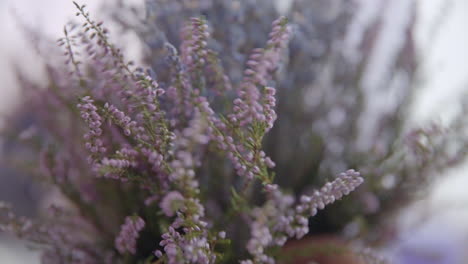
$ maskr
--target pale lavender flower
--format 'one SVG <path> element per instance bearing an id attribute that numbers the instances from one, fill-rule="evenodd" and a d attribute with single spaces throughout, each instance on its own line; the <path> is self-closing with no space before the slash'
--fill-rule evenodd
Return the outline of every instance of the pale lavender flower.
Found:
<path id="1" fill-rule="evenodd" d="M 93 103 L 93 101 L 90 96 L 86 96 L 81 99 L 81 103 L 77 105 L 81 112 L 81 116 L 88 126 L 90 130 L 84 136 L 86 143 L 85 145 L 87 149 L 91 154 L 89 161 L 94 161 L 94 157 L 99 153 L 105 153 L 107 148 L 103 146 L 103 142 L 101 138 L 102 132 L 101 126 L 102 124 L 102 120 L 101 116 L 97 113 L 97 107 Z"/>
<path id="2" fill-rule="evenodd" d="M 145 223 L 143 219 L 137 216 L 136 217 L 132 216 L 128 216 L 125 218 L 125 222 L 122 226 L 119 234 L 115 240 L 115 246 L 119 253 L 123 254 L 127 253 L 136 254 L 136 243 L 139 236 L 139 232 L 145 227 Z"/>
<path id="3" fill-rule="evenodd" d="M 273 29 L 269 36 L 270 38 L 267 42 L 267 49 L 254 49 L 247 62 L 247 68 L 244 72 L 244 78 L 241 84 L 241 88 L 238 93 L 239 97 L 234 100 L 234 113 L 229 116 L 231 122 L 238 123 L 242 126 L 252 123 L 254 120 L 267 123 L 267 130 L 271 129 L 276 118 L 276 114 L 274 108 L 276 104 L 275 93 L 275 89 L 271 87 L 267 87 L 269 81 L 272 77 L 272 73 L 275 71 L 279 61 L 281 52 L 288 41 L 290 29 L 286 24 L 287 18 L 281 17 L 273 22 Z"/>
<path id="4" fill-rule="evenodd" d="M 204 65 L 206 61 L 207 51 L 207 40 L 209 37 L 208 27 L 206 24 L 206 22 L 199 18 L 191 18 L 189 23 L 185 27 L 182 31 L 182 39 L 184 39 L 181 45 L 181 49 L 182 61 L 186 66 L 188 71 L 193 71 L 195 67 L 200 67 Z"/>
<path id="5" fill-rule="evenodd" d="M 226 238 L 226 232 L 224 231 L 222 231 L 218 233 L 219 238 L 224 239 Z"/>
<path id="6" fill-rule="evenodd" d="M 163 198 L 160 203 L 160 207 L 166 216 L 171 217 L 175 215 L 175 213 L 182 204 L 183 206 L 184 197 L 177 191 L 172 191 L 167 194 Z"/>
<path id="7" fill-rule="evenodd" d="M 109 105 L 107 102 L 104 106 L 104 107 L 109 113 L 112 117 L 114 122 L 122 128 L 125 136 L 129 136 L 133 133 L 134 134 L 136 134 L 137 138 L 142 138 L 141 134 L 144 130 L 144 128 L 142 127 L 138 127 L 136 121 L 132 121 L 130 117 L 126 115 L 123 111 L 121 111 L 114 106 L 115 105 Z"/>
<path id="8" fill-rule="evenodd" d="M 326 205 L 330 204 L 348 194 L 360 185 L 363 181 L 359 173 L 353 170 L 349 170 L 338 175 L 338 178 L 333 181 L 326 184 L 311 197 L 303 195 L 297 203 L 291 195 L 284 194 L 276 184 L 267 184 L 264 188 L 267 192 L 268 199 L 266 203 L 263 207 L 255 208 L 252 213 L 253 221 L 250 226 L 251 232 L 251 237 L 247 244 L 246 248 L 253 257 L 254 263 L 274 263 L 273 259 L 265 253 L 266 249 L 273 246 L 283 246 L 286 242 L 288 238 L 293 238 L 300 239 L 309 232 L 308 223 L 308 218 L 316 215 L 318 209 L 323 209 Z"/>
<path id="9" fill-rule="evenodd" d="M 353 170 L 349 170 L 340 174 L 337 179 L 331 182 L 326 183 L 319 191 L 315 191 L 313 195 L 309 196 L 305 195 L 301 196 L 299 207 L 296 209 L 298 213 L 302 213 L 306 211 L 309 211 L 310 216 L 314 216 L 317 212 L 317 210 L 321 210 L 327 205 L 339 200 L 342 196 L 347 195 L 351 192 L 361 184 L 363 183 L 363 179 L 358 172 Z"/>

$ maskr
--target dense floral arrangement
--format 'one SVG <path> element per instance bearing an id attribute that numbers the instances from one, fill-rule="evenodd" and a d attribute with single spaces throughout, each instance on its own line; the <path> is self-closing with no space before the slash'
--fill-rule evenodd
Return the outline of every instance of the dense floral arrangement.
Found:
<path id="1" fill-rule="evenodd" d="M 347 11 L 336 15 L 338 29 L 332 31 L 328 24 L 309 20 L 308 12 L 312 12 L 306 1 L 296 1 L 291 23 L 275 11 L 270 1 L 245 2 L 227 1 L 147 1 L 145 23 L 131 26 L 128 21 L 120 21 L 127 29 L 136 31 L 150 52 L 144 59 L 149 68 L 136 67 L 111 40 L 103 23 L 94 21 L 82 5 L 75 4 L 83 25 L 67 25 L 58 44 L 64 49 L 67 67 L 47 66 L 51 84 L 44 90 L 22 78 L 25 102 L 35 119 L 34 130 L 18 135 L 35 149 L 30 159 L 32 172 L 58 189 L 66 204 L 52 206 L 47 217 L 34 221 L 15 215 L 7 204 L 0 207 L 0 227 L 44 247 L 42 263 L 273 263 L 281 254 L 281 247 L 289 240 L 302 238 L 312 230 L 308 220 L 322 209 L 354 191 L 359 186 L 357 199 L 342 200 L 346 210 L 335 210 L 343 224 L 348 224 L 350 215 L 374 213 L 375 218 L 368 217 L 370 223 L 379 223 L 380 216 L 411 197 L 410 191 L 418 190 L 430 173 L 461 161 L 466 150 L 465 142 L 455 148 L 447 143 L 450 133 L 436 126 L 414 130 L 402 137 L 402 121 L 397 117 L 406 107 L 407 99 L 402 99 L 381 123 L 376 137 L 369 140 L 364 152 L 356 143 L 363 97 L 362 93 L 351 87 L 358 72 L 346 72 L 342 67 L 353 66 L 333 50 L 320 52 L 309 47 L 312 24 L 317 31 L 340 32 L 351 16 Z M 324 72 L 317 85 L 315 75 L 305 69 L 309 59 L 326 69 L 333 68 L 342 85 Z M 396 70 L 413 72 L 410 62 L 394 66 Z M 320 103 L 307 103 L 302 97 L 320 96 Z M 379 263 L 379 259 L 368 252 L 362 254 L 372 263 Z M 347 168 L 358 168 L 364 173 L 365 183 L 359 172 Z M 462 126 L 449 131 L 458 135 Z M 408 50 L 403 47 L 400 56 L 407 55 Z M 391 187 L 382 184 L 393 180 Z M 320 94 L 309 94 L 316 88 Z M 351 118 L 339 118 L 343 113 Z"/>

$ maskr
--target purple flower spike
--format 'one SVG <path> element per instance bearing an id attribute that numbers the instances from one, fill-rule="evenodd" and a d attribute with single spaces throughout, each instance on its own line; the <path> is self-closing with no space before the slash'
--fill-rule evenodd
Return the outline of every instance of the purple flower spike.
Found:
<path id="1" fill-rule="evenodd" d="M 136 242 L 139 236 L 139 232 L 146 226 L 144 220 L 139 217 L 133 217 L 129 216 L 125 218 L 125 223 L 121 227 L 120 232 L 118 236 L 115 240 L 115 246 L 121 254 L 129 253 L 134 254 L 136 253 Z"/>

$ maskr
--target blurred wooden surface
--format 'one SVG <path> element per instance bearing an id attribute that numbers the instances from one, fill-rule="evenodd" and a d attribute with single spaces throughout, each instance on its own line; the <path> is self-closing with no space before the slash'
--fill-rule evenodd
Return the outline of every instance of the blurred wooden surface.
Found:
<path id="1" fill-rule="evenodd" d="M 364 264 L 351 250 L 346 243 L 335 237 L 331 236 L 317 236 L 313 237 L 309 237 L 299 240 L 295 240 L 287 243 L 282 252 L 283 254 L 279 263 L 284 264 Z"/>

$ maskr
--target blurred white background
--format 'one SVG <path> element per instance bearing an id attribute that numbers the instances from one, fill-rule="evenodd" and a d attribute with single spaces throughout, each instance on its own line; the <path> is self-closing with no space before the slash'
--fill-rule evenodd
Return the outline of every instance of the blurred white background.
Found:
<path id="1" fill-rule="evenodd" d="M 418 123 L 435 118 L 443 122 L 449 118 L 457 110 L 455 102 L 462 94 L 466 95 L 468 90 L 468 71 L 466 64 L 468 57 L 468 35 L 465 28 L 468 23 L 468 0 L 418 0 L 416 44 L 424 62 L 420 72 L 419 91 L 412 115 L 413 122 Z M 10 108 L 18 94 L 11 64 L 13 62 L 29 67 L 34 76 L 39 79 L 41 75 L 39 59 L 25 44 L 23 35 L 17 22 L 17 18 L 36 29 L 40 29 L 54 40 L 61 37 L 62 29 L 65 22 L 74 16 L 75 11 L 72 2 L 68 0 L 1 0 L 0 5 L 0 30 L 2 37 L 0 44 L 0 116 Z M 464 243 L 468 242 L 468 193 L 466 189 L 468 182 L 468 166 L 447 172 L 450 176 L 438 183 L 428 198 L 418 203 L 426 206 L 413 206 L 402 220 L 402 227 L 409 230 L 410 237 L 402 239 L 402 243 L 390 249 L 390 254 L 396 250 L 418 247 L 422 250 L 439 251 L 445 246 L 449 247 L 454 240 Z M 29 251 L 20 242 L 13 242 L 11 237 L 1 237 L 0 238 L 0 262 L 12 264 L 21 263 L 38 263 L 37 253 Z M 91 12 L 96 13 L 101 1 L 83 1 L 79 3 L 86 3 Z M 389 13 L 389 19 L 399 21 L 399 12 Z M 378 0 L 359 0 L 365 5 L 372 6 Z M 419 208 L 430 208 L 431 214 L 427 215 Z M 291 0 L 283 0 L 284 5 Z M 443 232 L 436 231 L 443 227 Z"/>

